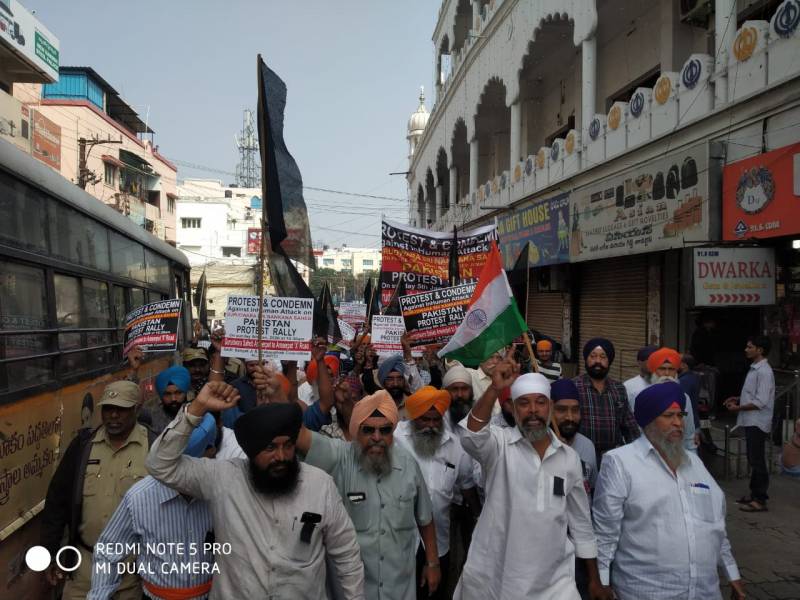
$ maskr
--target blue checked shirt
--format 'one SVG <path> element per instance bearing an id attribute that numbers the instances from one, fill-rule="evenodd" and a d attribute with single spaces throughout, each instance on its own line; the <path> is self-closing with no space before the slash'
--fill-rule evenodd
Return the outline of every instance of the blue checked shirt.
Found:
<path id="1" fill-rule="evenodd" d="M 213 529 L 211 514 L 206 502 L 195 499 L 188 499 L 177 492 L 148 476 L 136 484 L 128 491 L 98 539 L 93 556 L 91 588 L 87 600 L 105 600 L 112 597 L 121 579 L 116 566 L 124 562 L 133 546 L 140 548 L 136 561 L 137 573 L 145 580 L 160 587 L 173 588 L 187 588 L 204 584 L 212 577 L 211 570 L 214 564 L 214 555 L 203 553 L 203 546 Z M 155 544 L 165 543 L 166 553 L 158 554 Z M 183 543 L 182 549 L 177 547 L 176 543 Z M 148 543 L 153 546 L 148 553 Z"/>

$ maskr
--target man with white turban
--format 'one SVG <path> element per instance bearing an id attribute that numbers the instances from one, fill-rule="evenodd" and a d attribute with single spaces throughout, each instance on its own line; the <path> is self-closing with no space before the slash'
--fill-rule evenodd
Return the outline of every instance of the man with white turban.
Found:
<path id="1" fill-rule="evenodd" d="M 593 599 L 611 599 L 611 591 L 600 584 L 596 561 L 597 551 L 580 460 L 576 452 L 558 439 L 549 426 L 552 416 L 549 381 L 542 374 L 530 373 L 518 377 L 519 365 L 507 357 L 493 369 L 491 384 L 459 427 L 463 448 L 480 463 L 486 482 L 486 502 L 476 527 L 465 566 L 454 595 L 455 600 L 509 600 L 521 598 L 536 598 L 542 600 L 579 600 L 572 563 L 567 551 L 567 529 L 576 556 L 586 561 L 590 594 Z M 510 386 L 516 427 L 502 428 L 489 425 L 492 409 L 501 391 Z"/>
<path id="2" fill-rule="evenodd" d="M 302 427 L 295 448 L 306 456 L 306 462 L 327 472 L 332 476 L 355 527 L 365 571 L 365 596 L 371 600 L 415 600 L 418 586 L 426 585 L 431 595 L 437 590 L 441 575 L 431 501 L 424 478 L 416 461 L 406 450 L 393 444 L 395 429 L 399 420 L 397 404 L 386 390 L 381 390 L 354 403 L 349 425 L 352 442 L 332 439 Z M 420 583 L 415 576 L 417 543 L 420 536 L 425 548 L 425 562 Z M 320 385 L 320 395 L 328 393 L 328 386 Z M 328 375 L 321 371 L 319 378 L 323 379 Z"/>

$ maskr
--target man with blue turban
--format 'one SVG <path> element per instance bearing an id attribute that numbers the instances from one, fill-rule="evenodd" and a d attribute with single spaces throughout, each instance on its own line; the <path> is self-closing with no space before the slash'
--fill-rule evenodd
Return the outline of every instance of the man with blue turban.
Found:
<path id="1" fill-rule="evenodd" d="M 175 417 L 186 400 L 186 396 L 191 384 L 191 376 L 188 370 L 182 366 L 173 366 L 159 373 L 154 382 L 160 403 L 148 411 L 149 427 L 154 433 L 160 434 Z"/>
<path id="2" fill-rule="evenodd" d="M 718 570 L 718 566 L 726 573 L 736 600 L 744 599 L 744 588 L 726 533 L 725 522 L 726 510 L 724 494 L 696 454 L 685 450 L 683 442 L 686 413 L 686 396 L 677 382 L 667 381 L 652 385 L 639 393 L 635 401 L 634 416 L 644 434 L 630 444 L 606 452 L 601 465 L 593 502 L 594 531 L 597 537 L 599 574 L 603 585 L 610 585 L 619 600 L 690 598 L 722 600 Z"/>

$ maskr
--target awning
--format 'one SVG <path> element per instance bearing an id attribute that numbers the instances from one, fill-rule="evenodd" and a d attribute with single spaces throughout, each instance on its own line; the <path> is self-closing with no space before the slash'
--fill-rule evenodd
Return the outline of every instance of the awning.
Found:
<path id="1" fill-rule="evenodd" d="M 118 159 L 110 155 L 105 154 L 100 157 L 103 162 L 111 164 L 117 167 L 125 167 L 125 164 Z"/>
<path id="2" fill-rule="evenodd" d="M 169 192 L 167 192 L 166 195 L 168 199 L 178 199 L 179 197 L 177 194 Z"/>

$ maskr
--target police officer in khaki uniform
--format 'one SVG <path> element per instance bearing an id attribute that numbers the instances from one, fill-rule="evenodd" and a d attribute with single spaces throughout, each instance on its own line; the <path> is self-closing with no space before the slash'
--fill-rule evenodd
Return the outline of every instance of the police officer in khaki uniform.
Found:
<path id="1" fill-rule="evenodd" d="M 73 573 L 65 574 L 53 564 L 46 573 L 48 581 L 52 586 L 67 578 L 63 598 L 73 600 L 84 599 L 90 589 L 93 546 L 124 495 L 133 484 L 148 474 L 144 466 L 149 447 L 148 430 L 137 422 L 137 413 L 142 399 L 138 385 L 131 381 L 117 381 L 107 385 L 98 403 L 101 410 L 102 425 L 95 430 L 82 429 L 68 447 L 50 483 L 42 515 L 41 542 L 53 556 L 62 547 L 65 527 L 69 532 L 65 543 L 80 549 L 81 564 Z M 138 576 L 126 575 L 113 598 L 120 600 L 139 600 L 142 596 Z M 74 565 L 77 558 L 73 552 L 63 552 L 60 562 L 66 566 Z"/>

